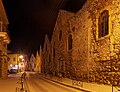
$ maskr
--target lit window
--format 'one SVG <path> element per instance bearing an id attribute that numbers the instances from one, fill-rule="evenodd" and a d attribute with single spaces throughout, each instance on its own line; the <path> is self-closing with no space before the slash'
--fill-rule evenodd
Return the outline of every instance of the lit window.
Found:
<path id="1" fill-rule="evenodd" d="M 98 22 L 98 38 L 103 37 L 107 35 L 108 35 L 108 30 L 109 26 L 108 22 L 109 24 L 109 19 L 108 10 L 104 10 L 100 15 Z"/>

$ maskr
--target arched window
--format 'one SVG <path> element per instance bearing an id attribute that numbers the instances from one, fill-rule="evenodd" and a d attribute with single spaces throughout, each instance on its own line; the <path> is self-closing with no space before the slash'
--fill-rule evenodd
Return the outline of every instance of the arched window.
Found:
<path id="1" fill-rule="evenodd" d="M 62 35 L 62 31 L 60 29 L 59 37 L 59 41 L 61 41 Z"/>
<path id="2" fill-rule="evenodd" d="M 47 43 L 46 45 L 46 52 L 47 50 Z"/>
<path id="3" fill-rule="evenodd" d="M 72 35 L 69 35 L 68 40 L 68 50 L 71 50 L 72 48 Z"/>
<path id="4" fill-rule="evenodd" d="M 75 31 L 75 27 L 73 27 L 72 29 L 73 33 Z"/>
<path id="5" fill-rule="evenodd" d="M 108 35 L 109 23 L 109 17 L 108 10 L 104 10 L 100 15 L 98 22 L 98 38 L 104 37 L 104 36 Z"/>
<path id="6" fill-rule="evenodd" d="M 53 57 L 55 57 L 55 48 L 53 48 Z"/>
<path id="7" fill-rule="evenodd" d="M 50 53 L 49 56 L 49 63 L 51 61 L 50 57 Z"/>
<path id="8" fill-rule="evenodd" d="M 15 57 L 14 59 L 13 57 L 13 61 L 16 61 Z"/>

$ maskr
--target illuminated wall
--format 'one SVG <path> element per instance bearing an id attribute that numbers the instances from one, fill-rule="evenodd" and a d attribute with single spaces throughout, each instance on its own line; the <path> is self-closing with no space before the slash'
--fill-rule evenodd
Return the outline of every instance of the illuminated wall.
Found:
<path id="1" fill-rule="evenodd" d="M 83 7 L 76 14 L 62 10 L 59 11 L 58 15 L 54 29 L 51 42 L 51 55 L 52 55 L 51 59 L 53 63 L 50 64 L 52 65 L 54 70 L 51 72 L 55 72 L 55 74 L 59 74 L 60 73 L 65 74 L 61 71 L 64 71 L 67 77 L 73 77 L 73 75 L 78 78 L 78 80 L 93 82 L 105 84 L 111 84 L 112 80 L 114 83 L 114 85 L 120 85 L 119 78 L 118 78 L 120 70 L 119 65 L 120 57 L 119 59 L 120 53 L 120 5 L 120 1 L 118 0 L 87 0 L 87 1 Z M 72 49 L 68 50 L 68 39 L 71 34 L 72 38 Z M 108 18 L 107 21 L 104 21 L 104 18 Z M 106 11 L 106 15 L 104 15 L 105 10 Z M 103 33 L 105 32 L 103 31 L 107 32 L 109 33 Z M 105 25 L 106 22 L 106 27 Z"/>
<path id="2" fill-rule="evenodd" d="M 8 54 L 8 59 L 7 57 L 8 61 L 8 68 L 9 70 L 13 67 L 19 64 L 19 58 L 20 54 Z"/>
<path id="3" fill-rule="evenodd" d="M 35 64 L 34 70 L 39 73 L 41 73 L 41 69 L 40 62 L 41 64 L 40 58 L 40 54 L 39 56 L 38 50 L 36 53 Z"/>
<path id="4" fill-rule="evenodd" d="M 45 74 L 49 74 L 50 70 L 50 64 L 49 66 L 50 62 L 50 59 L 49 61 L 50 55 L 50 42 L 47 35 L 46 34 L 44 44 L 43 53 L 44 57 L 41 59 L 43 59 L 42 64 L 42 73 Z M 40 58 L 41 58 L 41 57 L 40 56 Z"/>
<path id="5" fill-rule="evenodd" d="M 35 58 L 33 54 L 32 54 L 30 58 L 30 61 L 29 61 L 27 66 L 28 70 L 33 71 L 34 71 L 35 63 Z"/>
<path id="6" fill-rule="evenodd" d="M 9 44 L 10 40 L 8 33 L 8 28 L 7 30 L 8 26 L 7 28 L 8 22 L 8 21 L 5 10 L 3 5 L 2 0 L 0 0 L 0 42 L 1 40 L 0 45 L 0 77 L 7 77 L 7 68 L 8 70 L 7 66 L 8 68 L 7 54 L 7 44 Z"/>
<path id="7" fill-rule="evenodd" d="M 75 14 L 67 11 L 61 10 L 60 10 L 58 14 L 58 15 L 54 29 L 51 42 L 52 59 L 54 65 L 55 73 L 57 76 L 61 73 L 64 76 L 70 76 L 70 74 L 71 70 L 70 70 L 72 66 L 69 66 L 71 60 L 69 60 L 68 55 L 68 53 L 71 53 L 71 51 L 68 51 L 68 38 L 71 33 L 72 36 L 72 31 L 70 29 L 70 24 L 68 20 Z"/>
<path id="8" fill-rule="evenodd" d="M 118 73 L 120 69 L 118 66 L 120 65 L 118 62 L 119 62 L 119 57 L 120 51 L 119 46 L 120 48 L 120 33 L 118 30 L 120 29 L 119 24 L 119 18 L 120 14 L 119 10 L 120 6 L 120 1 L 118 0 L 107 0 L 106 2 L 101 0 L 96 1 L 92 0 L 88 0 L 81 10 L 77 12 L 75 16 L 72 21 L 71 25 L 71 29 L 75 26 L 74 38 L 74 46 L 73 53 L 74 51 L 73 58 L 75 64 L 76 64 L 76 67 L 80 67 L 78 65 L 81 67 L 86 68 L 86 73 L 88 73 L 87 77 L 87 81 L 101 83 L 107 84 L 111 84 L 112 81 L 114 85 L 120 85 L 118 76 L 120 75 Z M 101 16 L 101 15 L 104 11 L 108 11 L 108 34 L 104 36 L 99 38 L 98 36 L 99 34 L 99 25 L 100 21 L 99 20 Z M 84 74 L 80 73 L 80 75 L 84 76 Z M 77 70 L 81 71 L 81 68 L 80 68 Z M 115 80 L 111 80 L 112 79 L 113 79 Z"/>

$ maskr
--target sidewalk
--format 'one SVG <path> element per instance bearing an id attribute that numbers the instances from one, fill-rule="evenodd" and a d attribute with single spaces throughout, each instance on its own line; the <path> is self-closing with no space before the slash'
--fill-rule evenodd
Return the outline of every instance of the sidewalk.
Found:
<path id="1" fill-rule="evenodd" d="M 12 74 L 14 75 L 9 75 L 8 78 L 1 78 L 0 81 L 0 92 L 15 92 L 17 86 L 18 88 L 20 85 L 16 83 L 19 81 L 20 75 L 16 75 Z"/>
<path id="2" fill-rule="evenodd" d="M 79 85 L 73 85 L 73 81 L 70 79 L 66 78 L 62 78 L 62 80 L 59 78 L 55 77 L 51 77 L 47 76 L 48 77 L 44 77 L 50 80 L 61 84 L 67 86 L 78 89 L 82 90 L 86 92 L 112 92 L 112 86 L 108 85 L 98 84 L 92 83 L 80 82 Z M 113 87 L 113 92 L 120 92 L 120 91 L 116 90 L 119 89 L 120 89 L 120 88 L 117 88 Z"/>

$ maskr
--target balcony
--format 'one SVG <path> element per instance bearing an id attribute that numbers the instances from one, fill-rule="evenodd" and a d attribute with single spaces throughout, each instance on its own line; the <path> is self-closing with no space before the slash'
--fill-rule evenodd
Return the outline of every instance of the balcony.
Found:
<path id="1" fill-rule="evenodd" d="M 9 44 L 10 42 L 9 33 L 4 31 L 2 33 L 0 30 L 0 37 L 3 41 L 5 43 Z"/>
<path id="2" fill-rule="evenodd" d="M 2 54 L 6 54 L 7 53 L 7 49 L 2 43 L 1 41 L 0 44 L 0 55 L 1 57 L 1 52 L 2 50 Z"/>
<path id="3" fill-rule="evenodd" d="M 3 43 L 9 44 L 10 42 L 10 38 L 8 37 L 10 37 L 9 33 L 7 29 L 8 28 L 6 24 L 2 24 L 4 23 L 1 21 L 0 22 L 0 39 L 1 39 Z"/>

